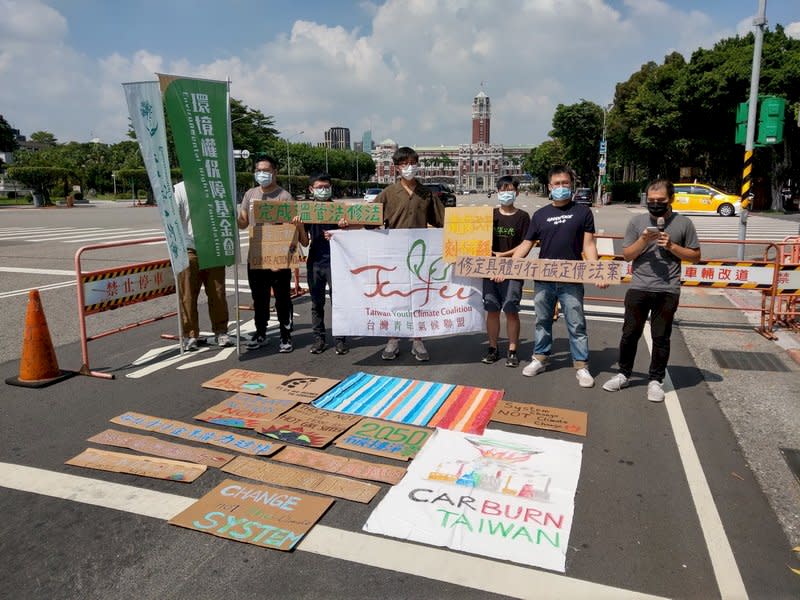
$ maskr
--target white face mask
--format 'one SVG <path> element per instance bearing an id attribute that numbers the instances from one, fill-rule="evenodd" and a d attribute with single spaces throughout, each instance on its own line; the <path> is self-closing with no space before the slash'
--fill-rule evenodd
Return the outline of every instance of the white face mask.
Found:
<path id="1" fill-rule="evenodd" d="M 497 195 L 499 201 L 502 206 L 507 206 L 513 203 L 515 199 L 516 195 L 516 191 L 499 191 Z"/>
<path id="2" fill-rule="evenodd" d="M 402 178 L 406 180 L 410 180 L 416 177 L 419 171 L 419 165 L 408 165 L 401 168 L 400 173 Z"/>
<path id="3" fill-rule="evenodd" d="M 258 184 L 263 187 L 268 187 L 271 183 L 273 179 L 273 175 L 271 172 L 259 171 L 255 171 L 255 179 Z"/>
<path id="4" fill-rule="evenodd" d="M 330 187 L 323 187 L 321 188 L 312 188 L 312 194 L 314 199 L 323 201 L 327 200 L 331 197 L 332 191 Z"/>

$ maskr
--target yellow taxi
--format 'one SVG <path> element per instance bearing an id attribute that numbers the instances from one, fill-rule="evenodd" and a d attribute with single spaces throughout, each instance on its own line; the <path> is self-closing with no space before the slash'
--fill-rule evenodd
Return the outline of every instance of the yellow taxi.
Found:
<path id="1" fill-rule="evenodd" d="M 679 183 L 674 185 L 674 200 L 672 207 L 674 211 L 682 213 L 715 213 L 721 216 L 732 216 L 739 215 L 741 208 L 741 197 L 734 195 L 728 194 L 709 185 L 696 183 Z"/>

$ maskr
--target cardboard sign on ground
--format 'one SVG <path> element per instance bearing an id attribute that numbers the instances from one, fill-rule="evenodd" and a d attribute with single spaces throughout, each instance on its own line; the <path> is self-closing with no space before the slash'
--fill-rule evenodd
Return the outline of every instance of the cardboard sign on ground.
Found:
<path id="1" fill-rule="evenodd" d="M 400 460 L 409 460 L 413 459 L 434 431 L 430 429 L 369 418 L 364 418 L 334 441 L 334 445 L 348 450 Z"/>
<path id="2" fill-rule="evenodd" d="M 270 388 L 269 393 L 270 398 L 289 400 L 296 402 L 309 403 L 332 387 L 339 383 L 341 380 L 311 376 L 298 372 L 294 372 L 289 375 L 284 377 Z"/>
<path id="3" fill-rule="evenodd" d="M 381 488 L 377 485 L 313 471 L 280 465 L 271 462 L 240 456 L 224 466 L 221 470 L 231 474 L 268 483 L 327 495 L 362 503 L 369 503 Z"/>
<path id="4" fill-rule="evenodd" d="M 171 524 L 221 537 L 266 548 L 287 551 L 292 549 L 324 514 L 334 501 L 330 498 L 318 497 L 227 479 L 186 509 L 169 520 Z"/>
<path id="5" fill-rule="evenodd" d="M 360 420 L 359 417 L 316 408 L 305 404 L 300 404 L 279 416 L 256 431 L 272 439 L 313 447 L 323 447 Z"/>
<path id="6" fill-rule="evenodd" d="M 405 474 L 405 468 L 353 459 L 304 448 L 287 446 L 279 453 L 274 456 L 273 460 L 280 462 L 307 467 L 318 470 L 356 478 L 395 484 L 399 482 Z"/>
<path id="7" fill-rule="evenodd" d="M 189 483 L 195 480 L 206 471 L 207 467 L 203 465 L 187 462 L 147 456 L 142 456 L 87 448 L 84 452 L 64 463 L 69 465 L 154 478 Z"/>
<path id="8" fill-rule="evenodd" d="M 148 431 L 169 435 L 196 442 L 209 444 L 229 449 L 240 453 L 263 456 L 269 456 L 284 446 L 265 440 L 248 437 L 221 430 L 204 427 L 178 421 L 172 421 L 133 412 L 128 412 L 111 419 L 111 422 L 117 424 Z"/>
<path id="9" fill-rule="evenodd" d="M 296 403 L 295 401 L 269 398 L 243 393 L 238 393 L 207 409 L 193 418 L 214 424 L 231 427 L 255 429 L 266 424 L 274 418 L 293 407 Z"/>
<path id="10" fill-rule="evenodd" d="M 108 429 L 91 437 L 87 441 L 100 444 L 126 448 L 157 456 L 215 467 L 220 467 L 233 459 L 235 455 L 164 441 L 151 436 L 147 436 Z"/>
<path id="11" fill-rule="evenodd" d="M 203 383 L 202 387 L 267 396 L 271 396 L 268 391 L 272 387 L 284 380 L 285 376 L 276 374 L 266 373 L 241 369 L 231 369 L 210 380 Z"/>
<path id="12" fill-rule="evenodd" d="M 583 436 L 587 434 L 587 412 L 529 404 L 503 401 L 498 403 L 491 418 L 492 421 L 526 426 L 536 428 L 563 432 Z"/>

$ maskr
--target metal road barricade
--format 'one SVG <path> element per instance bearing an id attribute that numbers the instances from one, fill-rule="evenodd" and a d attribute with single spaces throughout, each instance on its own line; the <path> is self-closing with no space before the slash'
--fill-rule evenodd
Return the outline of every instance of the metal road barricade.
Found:
<path id="1" fill-rule="evenodd" d="M 779 294 L 775 311 L 775 319 L 784 326 L 795 331 L 800 331 L 800 320 L 797 319 L 800 314 L 800 296 L 795 289 L 794 293 L 787 294 L 783 293 Z M 791 269 L 800 270 L 800 236 L 790 236 L 785 238 L 778 246 L 781 258 L 782 271 L 787 271 Z"/>
<path id="2" fill-rule="evenodd" d="M 165 241 L 164 236 L 143 239 L 104 243 L 84 246 L 78 249 L 74 258 L 77 286 L 77 304 L 81 341 L 82 359 L 81 374 L 100 378 L 113 379 L 115 375 L 92 370 L 89 365 L 88 342 L 176 315 L 177 310 L 159 316 L 119 327 L 91 336 L 86 335 L 86 316 L 176 293 L 176 284 L 169 258 L 91 271 L 82 271 L 81 256 L 87 251 Z"/>

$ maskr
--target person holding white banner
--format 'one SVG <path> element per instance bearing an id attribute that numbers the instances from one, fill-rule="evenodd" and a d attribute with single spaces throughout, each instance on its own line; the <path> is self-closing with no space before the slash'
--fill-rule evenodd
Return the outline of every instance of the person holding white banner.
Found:
<path id="1" fill-rule="evenodd" d="M 417 229 L 429 226 L 440 228 L 444 225 L 444 207 L 438 199 L 416 179 L 419 169 L 419 157 L 416 151 L 409 147 L 399 147 L 393 156 L 393 162 L 400 175 L 400 179 L 387 187 L 375 198 L 374 202 L 383 204 L 384 225 L 386 229 Z M 399 338 L 390 338 L 381 354 L 382 360 L 394 360 L 399 354 Z M 419 361 L 424 362 L 431 359 L 420 337 L 412 340 L 412 355 Z"/>

